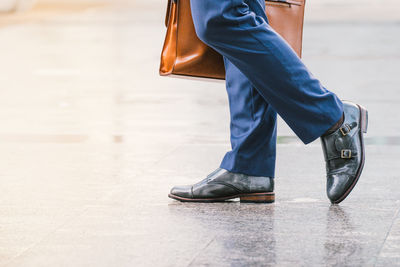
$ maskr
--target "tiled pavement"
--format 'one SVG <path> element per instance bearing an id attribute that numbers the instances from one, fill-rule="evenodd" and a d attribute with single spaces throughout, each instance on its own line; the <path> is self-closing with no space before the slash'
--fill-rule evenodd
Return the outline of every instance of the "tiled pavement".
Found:
<path id="1" fill-rule="evenodd" d="M 29 14 L 0 16 L 0 200 L 0 266 L 316 266 L 400 266 L 400 123 L 399 65 L 400 28 L 399 5 L 394 1 L 340 1 L 308 1 L 304 38 L 304 59 L 314 74 L 341 97 L 361 103 L 369 109 L 370 125 L 367 141 L 367 161 L 362 178 L 352 194 L 341 205 L 331 206 L 325 195 L 324 165 L 319 141 L 303 146 L 285 124 L 280 120 L 276 187 L 277 201 L 271 205 L 242 204 L 238 202 L 219 204 L 183 204 L 167 199 L 167 193 L 172 185 L 196 182 L 218 166 L 221 158 L 229 146 L 229 120 L 225 84 L 158 77 L 158 60 L 164 32 L 163 21 L 165 2 L 160 0 L 134 1 L 117 4 L 80 3 L 78 9 L 74 0 L 59 8 L 60 3 L 39 6 Z"/>

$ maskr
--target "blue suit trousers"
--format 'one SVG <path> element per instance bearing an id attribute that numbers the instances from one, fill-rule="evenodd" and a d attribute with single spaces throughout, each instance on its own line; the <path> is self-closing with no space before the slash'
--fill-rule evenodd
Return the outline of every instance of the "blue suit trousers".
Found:
<path id="1" fill-rule="evenodd" d="M 232 150 L 226 153 L 219 167 L 235 172 L 258 176 L 275 177 L 276 143 L 276 121 L 278 113 L 300 139 L 306 144 L 318 138 L 337 122 L 343 114 L 343 104 L 335 94 L 327 90 L 310 72 L 288 43 L 269 26 L 265 11 L 265 0 L 191 0 L 191 9 L 196 33 L 203 42 L 213 48 L 223 56 L 226 70 L 226 86 L 228 94 L 231 119 L 230 129 Z"/>

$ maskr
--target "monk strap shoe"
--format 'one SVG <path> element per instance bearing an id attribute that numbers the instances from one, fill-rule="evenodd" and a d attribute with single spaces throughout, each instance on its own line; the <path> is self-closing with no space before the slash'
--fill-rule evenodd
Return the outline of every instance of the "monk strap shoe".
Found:
<path id="1" fill-rule="evenodd" d="M 339 203 L 347 197 L 358 181 L 364 165 L 365 159 L 365 154 L 363 134 L 367 132 L 368 120 L 368 115 L 367 110 L 359 105 L 349 102 L 343 100 L 344 117 L 344 121 L 340 128 L 330 134 L 321 137 L 322 146 L 326 163 L 327 181 L 327 195 L 331 202 L 335 204 Z"/>

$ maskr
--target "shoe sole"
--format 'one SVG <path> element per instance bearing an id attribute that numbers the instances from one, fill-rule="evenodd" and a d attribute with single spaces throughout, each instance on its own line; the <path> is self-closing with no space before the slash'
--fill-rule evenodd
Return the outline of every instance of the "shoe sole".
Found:
<path id="1" fill-rule="evenodd" d="M 275 200 L 275 194 L 272 192 L 267 192 L 265 193 L 260 193 L 240 194 L 226 197 L 216 198 L 204 198 L 198 199 L 184 198 L 173 194 L 169 194 L 168 197 L 183 202 L 199 202 L 206 203 L 217 202 L 221 202 L 232 199 L 236 198 L 240 198 L 240 202 L 245 203 L 273 203 Z"/>
<path id="2" fill-rule="evenodd" d="M 344 200 L 350 193 L 353 189 L 357 183 L 361 175 L 364 166 L 365 160 L 365 149 L 363 135 L 365 133 L 367 133 L 368 123 L 368 111 L 363 107 L 362 106 L 357 104 L 358 107 L 360 111 L 360 119 L 359 123 L 361 128 L 359 132 L 360 139 L 360 143 L 362 147 L 362 152 L 361 163 L 356 173 L 356 177 L 354 181 L 350 187 L 338 200 L 332 201 L 330 202 L 333 204 L 338 204 Z"/>

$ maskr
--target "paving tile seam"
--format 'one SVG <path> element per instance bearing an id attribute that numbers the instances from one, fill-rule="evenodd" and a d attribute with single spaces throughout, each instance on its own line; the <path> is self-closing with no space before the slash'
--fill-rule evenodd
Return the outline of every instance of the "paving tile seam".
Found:
<path id="1" fill-rule="evenodd" d="M 199 256 L 200 256 L 202 252 L 206 250 L 211 244 L 212 243 L 215 241 L 215 235 L 198 253 L 194 256 L 187 266 L 187 267 L 192 266 L 194 265 L 192 265 L 198 257 Z"/>
<path id="2" fill-rule="evenodd" d="M 318 140 L 306 145 L 299 141 L 297 141 L 277 142 L 277 146 L 288 147 L 293 146 L 300 147 L 304 146 L 309 147 L 320 147 L 319 141 Z M 212 142 L 202 142 L 194 143 L 190 141 L 187 142 L 183 144 L 186 146 L 228 146 L 230 145 L 229 141 L 224 142 L 220 141 Z M 381 143 L 383 144 L 375 143 L 368 143 L 367 142 L 366 147 L 388 147 L 399 146 L 400 144 L 395 144 Z"/>
<path id="3" fill-rule="evenodd" d="M 391 223 L 390 227 L 389 228 L 381 245 L 377 255 L 374 258 L 374 262 L 373 266 L 376 266 L 378 260 L 383 250 L 387 240 L 393 228 L 395 223 L 400 217 L 400 206 L 399 206 L 396 211 Z"/>

